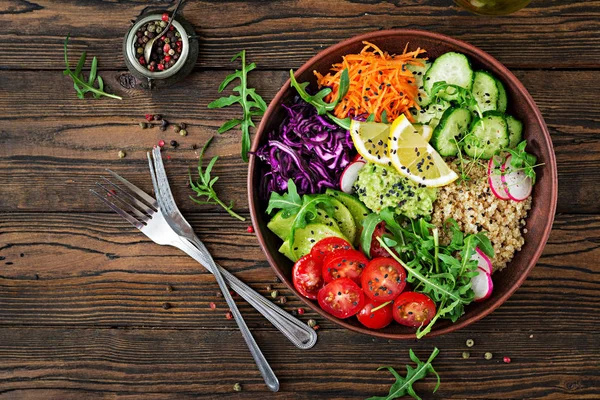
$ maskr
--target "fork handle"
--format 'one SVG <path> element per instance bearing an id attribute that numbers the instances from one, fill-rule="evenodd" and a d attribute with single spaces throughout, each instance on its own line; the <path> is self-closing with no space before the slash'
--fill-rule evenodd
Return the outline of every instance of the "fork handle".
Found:
<path id="1" fill-rule="evenodd" d="M 277 328 L 281 332 L 297 347 L 301 349 L 310 349 L 316 344 L 317 338 L 316 332 L 306 324 L 289 314 L 266 299 L 224 268 L 215 263 L 220 270 L 223 276 L 228 282 L 231 288 L 236 292 Z M 202 252 L 186 239 L 182 238 L 179 242 L 174 245 L 197 261 L 210 271 L 210 264 Z"/>

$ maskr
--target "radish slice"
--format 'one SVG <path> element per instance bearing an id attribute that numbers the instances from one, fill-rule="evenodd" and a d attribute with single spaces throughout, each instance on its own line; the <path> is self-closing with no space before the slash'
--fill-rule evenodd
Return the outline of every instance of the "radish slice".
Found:
<path id="1" fill-rule="evenodd" d="M 493 270 L 492 267 L 492 263 L 488 256 L 482 251 L 478 248 L 477 249 L 476 247 L 475 252 L 471 258 L 473 260 L 477 260 L 478 262 L 478 268 L 482 269 L 482 270 L 491 275 Z"/>
<path id="2" fill-rule="evenodd" d="M 503 170 L 504 164 L 502 164 L 502 158 L 498 156 L 493 156 L 490 160 L 488 164 L 488 182 L 491 190 L 494 195 L 498 198 L 504 200 L 509 200 L 510 198 L 506 195 L 504 190 L 502 181 L 501 176 Z M 498 168 L 498 163 L 501 163 Z"/>
<path id="3" fill-rule="evenodd" d="M 357 179 L 358 173 L 362 167 L 366 166 L 366 162 L 359 161 L 355 161 L 350 163 L 344 170 L 340 178 L 340 187 L 343 192 L 350 194 L 352 194 L 354 191 L 353 185 Z"/>
<path id="4" fill-rule="evenodd" d="M 492 293 L 493 289 L 493 284 L 492 280 L 491 275 L 481 268 L 478 268 L 478 275 L 477 275 L 471 279 L 471 287 L 475 294 L 474 300 L 477 302 L 480 302 L 490 297 Z"/>
<path id="5" fill-rule="evenodd" d="M 504 191 L 511 200 L 518 201 L 525 201 L 531 194 L 533 185 L 531 178 L 525 175 L 523 171 L 519 170 L 515 171 L 511 170 L 510 162 L 512 157 L 509 156 L 503 166 L 502 169 L 501 179 L 503 184 Z"/>
<path id="6" fill-rule="evenodd" d="M 353 158 L 352 162 L 358 162 L 356 161 L 366 163 L 366 160 L 359 154 L 358 154 Z"/>

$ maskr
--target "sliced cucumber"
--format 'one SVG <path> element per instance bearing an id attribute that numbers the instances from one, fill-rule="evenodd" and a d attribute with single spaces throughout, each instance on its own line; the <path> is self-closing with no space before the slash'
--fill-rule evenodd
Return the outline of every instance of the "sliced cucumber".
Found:
<path id="1" fill-rule="evenodd" d="M 283 218 L 283 210 L 279 210 L 271 219 L 267 225 L 267 227 L 281 239 L 286 240 L 290 232 L 293 219 L 296 215 L 292 215 L 287 218 Z M 324 210 L 317 208 L 317 215 L 312 222 L 326 225 L 339 231 L 338 223 L 336 219 L 328 215 Z"/>
<path id="2" fill-rule="evenodd" d="M 472 92 L 474 97 L 479 107 L 482 112 L 489 111 L 493 111 L 497 109 L 499 93 L 497 82 L 493 75 L 485 71 L 475 71 Z"/>
<path id="3" fill-rule="evenodd" d="M 431 93 L 431 89 L 434 83 L 443 81 L 449 84 L 454 84 L 467 89 L 471 89 L 473 82 L 473 72 L 468 59 L 465 55 L 453 52 L 448 52 L 438 57 L 426 73 L 423 86 L 427 93 Z"/>
<path id="4" fill-rule="evenodd" d="M 488 111 L 483 114 L 483 117 L 475 121 L 472 126 L 469 133 L 465 138 L 463 148 L 466 154 L 473 158 L 489 159 L 498 151 L 508 146 L 509 140 L 507 124 L 504 114 L 496 111 Z"/>
<path id="5" fill-rule="evenodd" d="M 418 89 L 417 102 L 419 106 L 423 107 L 427 105 L 431 102 L 431 98 L 424 89 L 424 78 L 426 73 L 431 66 L 431 62 L 425 60 L 422 66 L 412 64 L 408 64 L 405 68 L 412 72 L 415 79 L 415 83 Z"/>
<path id="6" fill-rule="evenodd" d="M 362 222 L 370 213 L 369 209 L 357 198 L 349 194 L 339 191 L 331 189 L 327 189 L 326 194 L 330 196 L 334 197 L 347 207 L 351 214 L 354 220 L 357 230 L 354 243 L 356 245 L 359 239 L 358 229 L 362 226 Z"/>
<path id="7" fill-rule="evenodd" d="M 439 99 L 434 103 L 432 103 L 420 110 L 412 109 L 411 112 L 414 118 L 416 123 L 426 124 L 431 126 L 433 129 L 438 124 L 444 112 L 450 107 L 450 103 Z"/>
<path id="8" fill-rule="evenodd" d="M 350 243 L 353 243 L 356 238 L 357 226 L 355 222 L 352 214 L 346 206 L 340 201 L 334 198 L 331 198 L 331 202 L 334 207 L 332 216 L 337 222 L 340 231 L 344 236 L 348 238 Z"/>
<path id="9" fill-rule="evenodd" d="M 508 131 L 509 139 L 509 143 L 508 147 L 512 148 L 516 148 L 516 147 L 523 139 L 523 123 L 510 115 L 506 115 L 506 119 Z"/>
<path id="10" fill-rule="evenodd" d="M 292 250 L 290 247 L 290 243 L 286 240 L 279 249 L 279 251 L 295 262 L 301 257 L 309 253 L 315 243 L 327 237 L 339 237 L 345 240 L 350 241 L 337 229 L 333 229 L 327 225 L 316 223 L 308 223 L 305 228 L 296 229 L 294 237 L 294 246 Z"/>
<path id="11" fill-rule="evenodd" d="M 508 103 L 507 93 L 503 84 L 500 80 L 496 78 L 496 84 L 498 91 L 497 110 L 500 112 L 506 112 L 507 107 Z"/>
<path id="12" fill-rule="evenodd" d="M 437 150 L 439 154 L 446 157 L 449 156 L 455 156 L 458 154 L 459 148 L 457 143 L 463 135 L 467 133 L 473 116 L 469 110 L 462 108 L 449 108 L 444 113 L 438 126 L 435 129 L 431 141 L 432 146 Z"/>

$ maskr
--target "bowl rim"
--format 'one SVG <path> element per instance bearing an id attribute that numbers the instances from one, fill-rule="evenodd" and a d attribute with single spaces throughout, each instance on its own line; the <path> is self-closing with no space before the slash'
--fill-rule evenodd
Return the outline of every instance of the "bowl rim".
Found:
<path id="1" fill-rule="evenodd" d="M 437 330 L 433 329 L 424 339 L 438 336 L 459 330 L 487 316 L 504 303 L 522 284 L 538 261 L 549 238 L 556 212 L 558 189 L 558 181 L 556 159 L 550 134 L 540 111 L 526 88 L 512 72 L 500 62 L 486 52 L 466 42 L 441 34 L 422 30 L 406 29 L 388 29 L 361 34 L 339 42 L 321 51 L 306 62 L 293 74 L 298 77 L 305 72 L 320 59 L 337 51 L 341 48 L 359 42 L 373 40 L 386 36 L 413 36 L 424 37 L 453 45 L 453 46 L 477 55 L 485 64 L 494 66 L 505 77 L 512 81 L 523 98 L 534 111 L 534 117 L 545 138 L 544 144 L 547 148 L 549 156 L 546 165 L 547 171 L 550 175 L 551 195 L 549 202 L 549 214 L 542 232 L 540 245 L 535 250 L 530 258 L 524 271 L 507 291 L 481 312 L 471 316 L 463 316 L 456 322 Z M 328 314 L 312 301 L 301 296 L 282 273 L 276 262 L 267 249 L 266 241 L 262 234 L 261 229 L 254 229 L 262 251 L 266 257 L 269 264 L 281 281 L 299 298 L 309 307 L 323 317 L 336 324 L 355 332 L 387 339 L 415 339 L 416 335 L 412 333 L 389 333 L 350 324 L 344 320 L 336 318 Z M 248 192 L 248 201 L 251 219 L 253 226 L 258 227 L 258 222 L 256 213 L 257 209 L 254 199 L 255 190 L 253 177 L 257 159 L 254 153 L 257 149 L 263 135 L 267 122 L 275 111 L 275 107 L 290 88 L 290 82 L 289 77 L 270 103 L 262 118 L 254 138 L 249 159 L 247 182 Z"/>

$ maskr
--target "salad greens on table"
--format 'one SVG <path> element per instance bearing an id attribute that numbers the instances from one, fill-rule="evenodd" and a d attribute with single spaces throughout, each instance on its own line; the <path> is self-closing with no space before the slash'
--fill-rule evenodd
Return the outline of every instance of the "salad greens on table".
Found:
<path id="1" fill-rule="evenodd" d="M 242 158 L 246 163 L 248 160 L 248 154 L 251 145 L 249 127 L 255 127 L 252 117 L 261 117 L 266 110 L 267 106 L 262 97 L 258 94 L 254 88 L 247 88 L 247 73 L 257 68 L 255 62 L 246 66 L 246 54 L 244 49 L 231 59 L 231 63 L 241 57 L 241 70 L 237 70 L 232 74 L 228 75 L 220 85 L 218 91 L 220 93 L 237 79 L 241 82 L 232 89 L 239 94 L 232 95 L 215 100 L 208 104 L 208 108 L 222 108 L 230 106 L 237 103 L 242 107 L 243 115 L 241 119 L 233 119 L 226 122 L 217 130 L 219 134 L 230 130 L 241 125 L 242 137 L 242 147 L 241 154 Z"/>
<path id="2" fill-rule="evenodd" d="M 268 228 L 283 241 L 279 251 L 295 263 L 292 272 L 294 286 L 302 296 L 317 301 L 323 310 L 339 318 L 355 317 L 368 329 L 382 329 L 393 321 L 416 329 L 417 339 L 426 336 L 439 319 L 456 322 L 473 301 L 483 301 L 491 295 L 494 248 L 484 229 L 467 234 L 456 220 L 449 218 L 439 227 L 431 222 L 432 208 L 423 206 L 422 190 L 430 191 L 434 202 L 440 186 L 467 182 L 476 163 L 487 162 L 487 195 L 497 200 L 516 202 L 528 199 L 535 181 L 536 157 L 526 151 L 527 143 L 523 138 L 523 124 L 506 112 L 509 102 L 503 83 L 490 72 L 473 70 L 469 59 L 463 54 L 448 52 L 431 61 L 423 57 L 424 49 L 391 56 L 372 44 L 365 42 L 365 48 L 358 54 L 348 55 L 325 76 L 315 71 L 318 88 L 297 80 L 290 70 L 290 83 L 299 95 L 283 106 L 287 115 L 255 152 L 263 167 L 259 197 L 267 202 L 266 212 L 270 217 Z M 426 364 L 412 356 L 418 367 L 402 379 L 391 369 L 398 380 L 385 400 L 407 393 L 417 398 L 410 384 L 430 371 L 435 372 L 429 363 L 437 354 L 437 348 Z M 448 163 L 456 163 L 460 176 L 448 167 Z"/>

